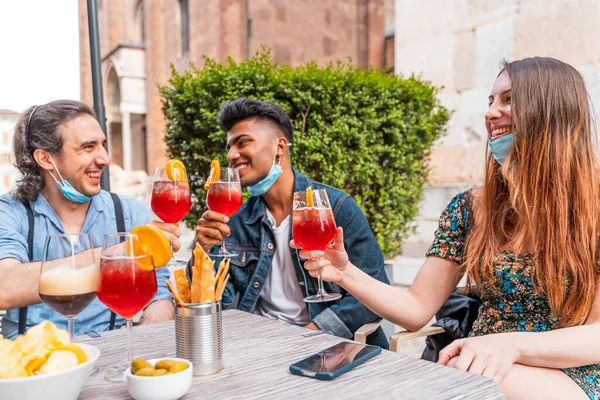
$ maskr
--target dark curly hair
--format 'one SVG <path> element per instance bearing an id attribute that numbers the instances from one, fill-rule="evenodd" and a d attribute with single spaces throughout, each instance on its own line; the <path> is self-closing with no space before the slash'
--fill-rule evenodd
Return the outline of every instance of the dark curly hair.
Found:
<path id="1" fill-rule="evenodd" d="M 15 166 L 21 174 L 21 178 L 17 180 L 14 192 L 18 201 L 35 201 L 44 187 L 44 176 L 39 166 L 32 155 L 36 149 L 41 149 L 53 154 L 61 155 L 63 146 L 62 129 L 66 123 L 81 115 L 86 114 L 95 118 L 95 114 L 91 108 L 82 102 L 70 100 L 58 100 L 39 106 L 34 106 L 25 111 L 19 119 L 14 129 L 13 148 L 16 160 Z M 29 120 L 29 132 L 27 132 L 27 124 Z"/>

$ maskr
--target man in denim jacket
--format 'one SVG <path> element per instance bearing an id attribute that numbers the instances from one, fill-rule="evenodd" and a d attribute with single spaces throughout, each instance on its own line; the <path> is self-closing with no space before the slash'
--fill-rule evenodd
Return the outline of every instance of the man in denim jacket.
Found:
<path id="1" fill-rule="evenodd" d="M 223 104 L 218 121 L 227 134 L 228 163 L 239 172 L 241 184 L 253 195 L 231 219 L 213 211 L 206 211 L 197 223 L 197 242 L 207 251 L 213 246 L 220 246 L 225 236 L 227 250 L 237 253 L 231 260 L 230 279 L 223 297 L 224 305 L 230 306 L 238 294 L 237 308 L 263 316 L 301 325 L 314 330 L 327 330 L 338 336 L 350 339 L 361 325 L 380 319 L 355 298 L 338 286 L 325 282 L 325 290 L 330 293 L 342 293 L 342 298 L 338 301 L 318 303 L 305 303 L 302 298 L 317 293 L 318 282 L 305 271 L 297 250 L 290 247 L 291 233 L 291 217 L 293 193 L 305 190 L 309 187 L 326 190 L 337 225 L 344 228 L 344 244 L 353 263 L 378 280 L 388 283 L 384 270 L 382 253 L 361 209 L 352 197 L 335 188 L 311 180 L 292 168 L 289 148 L 293 142 L 293 125 L 282 109 L 272 103 L 242 98 Z M 369 343 L 387 347 L 388 343 L 383 330 L 379 329 L 368 337 Z"/>

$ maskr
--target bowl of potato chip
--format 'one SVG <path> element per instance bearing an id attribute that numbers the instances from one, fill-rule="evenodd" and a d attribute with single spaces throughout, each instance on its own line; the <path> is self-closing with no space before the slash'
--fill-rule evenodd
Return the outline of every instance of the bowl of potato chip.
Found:
<path id="1" fill-rule="evenodd" d="M 27 334 L 18 336 L 14 341 L 7 339 L 0 339 L 0 400 L 18 399 L 23 400 L 63 400 L 76 399 L 93 371 L 100 353 L 99 349 L 91 345 L 70 343 L 69 336 L 65 330 L 59 329 L 51 322 L 45 321 L 27 330 Z"/>
<path id="2" fill-rule="evenodd" d="M 182 397 L 191 389 L 193 366 L 191 362 L 183 358 L 155 359 L 146 360 L 139 358 L 135 358 L 132 362 L 131 366 L 125 372 L 125 376 L 128 386 L 128 390 L 131 396 L 137 400 L 174 400 Z"/>

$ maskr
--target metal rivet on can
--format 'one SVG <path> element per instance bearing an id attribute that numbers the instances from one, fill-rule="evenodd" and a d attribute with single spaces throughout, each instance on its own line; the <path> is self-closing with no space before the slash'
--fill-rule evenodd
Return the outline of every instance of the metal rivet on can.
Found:
<path id="1" fill-rule="evenodd" d="M 268 243 L 267 248 L 270 250 L 272 250 L 274 247 L 272 243 Z"/>
<path id="2" fill-rule="evenodd" d="M 260 285 L 261 284 L 257 281 L 256 280 L 253 284 L 253 287 L 256 289 L 258 289 Z"/>

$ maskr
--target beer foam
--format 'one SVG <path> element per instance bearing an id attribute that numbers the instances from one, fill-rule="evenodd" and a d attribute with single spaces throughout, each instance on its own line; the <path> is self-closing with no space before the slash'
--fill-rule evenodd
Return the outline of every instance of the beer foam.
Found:
<path id="1" fill-rule="evenodd" d="M 96 292 L 99 284 L 99 270 L 97 264 L 92 264 L 81 268 L 75 269 L 66 264 L 62 264 L 52 269 L 44 271 L 40 276 L 39 293 L 45 295 L 64 296 L 90 293 Z"/>

